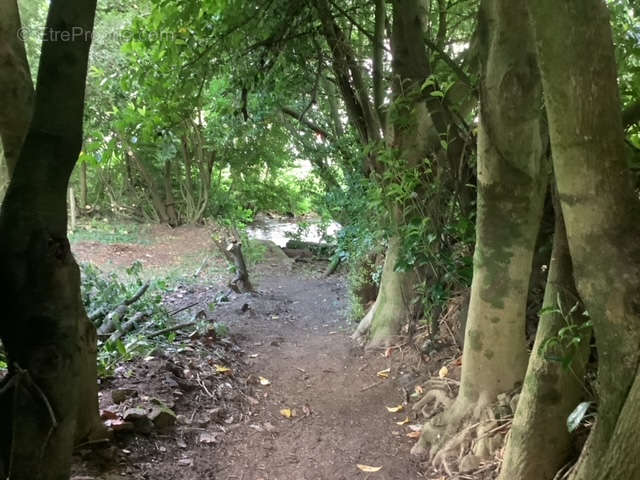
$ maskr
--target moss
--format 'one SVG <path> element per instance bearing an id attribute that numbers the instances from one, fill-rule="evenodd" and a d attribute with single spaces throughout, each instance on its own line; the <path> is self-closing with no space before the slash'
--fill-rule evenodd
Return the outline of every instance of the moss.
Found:
<path id="1" fill-rule="evenodd" d="M 483 344 L 483 333 L 478 330 L 469 330 L 469 343 L 472 349 L 478 352 L 482 350 Z"/>

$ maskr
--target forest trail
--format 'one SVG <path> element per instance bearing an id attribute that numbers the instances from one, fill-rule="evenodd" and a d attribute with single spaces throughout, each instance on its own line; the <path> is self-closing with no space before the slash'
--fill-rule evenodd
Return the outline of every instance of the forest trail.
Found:
<path id="1" fill-rule="evenodd" d="M 408 453 L 413 442 L 395 422 L 405 419 L 405 413 L 390 414 L 385 407 L 402 404 L 402 390 L 391 378 L 383 379 L 375 373 L 390 367 L 390 360 L 379 353 L 367 355 L 353 345 L 344 319 L 346 303 L 344 286 L 334 279 L 309 278 L 299 275 L 263 278 L 264 293 L 252 300 L 250 310 L 242 317 L 230 323 L 231 328 L 241 339 L 240 345 L 252 356 L 251 374 L 268 378 L 271 383 L 266 389 L 250 423 L 243 424 L 226 438 L 222 449 L 217 456 L 216 478 L 232 480 L 344 480 L 361 478 L 396 479 L 419 478 Z M 361 472 L 356 464 L 384 467 L 374 475 Z M 297 415 L 288 420 L 279 412 L 283 409 L 294 409 Z"/>
<path id="2" fill-rule="evenodd" d="M 220 259 L 212 257 L 205 277 L 177 285 L 165 294 L 164 305 L 171 311 L 191 306 L 175 321 L 184 322 L 204 308 L 209 322 L 221 322 L 229 327 L 229 339 L 218 340 L 196 334 L 188 328 L 148 357 L 134 359 L 118 366 L 112 377 L 101 380 L 100 406 L 104 418 L 126 419 L 128 411 L 139 409 L 150 411 L 157 399 L 177 414 L 176 425 L 168 429 L 147 431 L 136 424 L 134 431 L 116 431 L 114 441 L 103 447 L 77 450 L 73 480 L 286 480 L 419 479 L 418 466 L 408 452 L 415 440 L 406 435 L 412 431 L 409 425 L 396 425 L 407 417 L 410 406 L 394 414 L 386 409 L 403 404 L 406 394 L 398 379 L 408 388 L 416 379 L 409 360 L 404 363 L 401 349 L 386 358 L 381 351 L 366 353 L 349 338 L 354 326 L 347 321 L 348 297 L 344 276 L 323 277 L 326 262 L 298 263 L 270 251 L 250 272 L 258 294 L 232 295 L 212 310 L 208 307 L 226 287 L 229 275 Z M 210 256 L 210 235 L 205 228 L 182 228 L 172 230 L 154 229 L 151 244 L 82 242 L 74 244 L 74 254 L 82 261 L 90 261 L 107 271 L 123 271 L 132 262 L 140 258 L 151 277 L 172 271 L 176 264 L 189 279 L 205 257 Z M 135 392 L 125 401 L 114 401 L 114 392 Z M 383 467 L 376 473 L 364 473 L 357 465 Z M 229 375 L 216 373 L 216 364 L 231 367 Z M 287 419 L 280 411 L 290 409 L 295 416 Z M 390 368 L 388 378 L 376 374 Z M 270 381 L 268 385 L 260 385 L 260 376 Z"/>

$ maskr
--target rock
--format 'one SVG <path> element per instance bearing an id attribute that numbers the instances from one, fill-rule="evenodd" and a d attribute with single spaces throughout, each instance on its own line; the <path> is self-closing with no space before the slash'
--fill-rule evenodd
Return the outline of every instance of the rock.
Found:
<path id="1" fill-rule="evenodd" d="M 125 410 L 123 417 L 125 421 L 135 422 L 136 421 L 146 417 L 146 410 L 142 408 L 130 408 Z"/>
<path id="2" fill-rule="evenodd" d="M 164 407 L 154 407 L 149 415 L 149 419 L 153 422 L 153 424 L 156 428 L 161 429 L 167 428 L 175 425 L 176 421 L 176 414 L 171 409 Z"/>
<path id="3" fill-rule="evenodd" d="M 149 400 L 154 404 L 163 408 L 172 409 L 175 407 L 175 401 L 172 399 L 165 400 L 154 397 Z"/>
<path id="4" fill-rule="evenodd" d="M 125 410 L 124 417 L 125 421 L 132 423 L 136 432 L 143 434 L 150 434 L 153 430 L 154 424 L 148 416 L 146 410 L 142 408 L 133 408 Z"/>
<path id="5" fill-rule="evenodd" d="M 115 389 L 111 391 L 112 400 L 115 404 L 119 404 L 130 398 L 137 396 L 137 391 L 132 389 L 123 388 L 121 389 Z"/>
<path id="6" fill-rule="evenodd" d="M 480 459 L 471 453 L 468 453 L 461 461 L 459 467 L 460 473 L 470 473 L 478 469 L 481 463 Z"/>

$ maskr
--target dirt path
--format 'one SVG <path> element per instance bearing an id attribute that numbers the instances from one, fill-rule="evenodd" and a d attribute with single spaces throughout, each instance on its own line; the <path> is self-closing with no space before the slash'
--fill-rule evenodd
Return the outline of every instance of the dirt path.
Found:
<path id="1" fill-rule="evenodd" d="M 365 356 L 349 339 L 344 317 L 346 305 L 345 290 L 341 282 L 334 279 L 308 278 L 297 276 L 262 278 L 262 295 L 251 300 L 249 311 L 241 315 L 236 308 L 225 318 L 251 360 L 250 371 L 256 377 L 262 376 L 270 380 L 271 385 L 257 388 L 263 394 L 254 407 L 250 422 L 242 424 L 226 437 L 221 449 L 217 453 L 216 478 L 232 480 L 333 480 L 366 478 L 389 479 L 409 479 L 420 478 L 408 452 L 413 441 L 405 436 L 405 429 L 394 422 L 405 419 L 405 413 L 390 414 L 385 407 L 400 404 L 403 398 L 402 390 L 392 378 L 383 379 L 375 373 L 390 366 L 389 360 L 379 353 Z M 384 467 L 378 473 L 362 473 L 356 464 Z M 296 416 L 288 420 L 279 412 L 283 409 L 295 409 Z M 392 370 L 392 377 L 402 373 Z"/>
<path id="2" fill-rule="evenodd" d="M 326 264 L 299 264 L 270 252 L 251 274 L 261 294 L 232 296 L 232 300 L 207 313 L 208 319 L 229 325 L 232 341 L 212 341 L 184 332 L 149 358 L 138 358 L 119 367 L 114 377 L 102 380 L 100 402 L 102 413 L 124 419 L 129 408 L 150 408 L 156 398 L 178 414 L 176 425 L 164 431 L 117 431 L 113 443 L 78 450 L 74 467 L 74 480 L 280 480 L 423 479 L 408 452 L 415 440 L 407 437 L 409 426 L 395 424 L 406 418 L 407 412 L 389 413 L 385 407 L 400 405 L 406 395 L 397 379 L 409 377 L 398 350 L 390 359 L 378 352 L 365 355 L 348 337 L 352 328 L 346 321 L 347 293 L 342 277 L 321 278 Z M 207 254 L 209 236 L 205 229 L 177 229 L 151 245 L 76 243 L 73 250 L 81 260 L 91 260 L 104 269 L 125 268 L 133 261 L 143 259 L 150 272 L 165 272 L 169 256 L 189 275 Z M 214 301 L 218 292 L 226 290 L 224 279 L 229 276 L 220 260 L 213 259 L 214 267 L 194 285 L 178 289 L 165 298 L 169 310 L 196 303 L 192 309 L 183 312 L 185 320 Z M 114 391 L 125 389 L 136 393 L 122 404 L 112 400 Z M 217 363 L 232 367 L 231 377 L 215 372 Z M 377 473 L 363 473 L 356 464 L 383 467 Z M 280 412 L 290 408 L 296 415 L 286 419 Z M 380 377 L 376 373 L 391 367 L 388 379 Z M 270 385 L 260 385 L 259 376 L 270 380 Z M 411 379 L 405 386 L 412 391 Z M 184 263 L 192 257 L 194 265 Z"/>

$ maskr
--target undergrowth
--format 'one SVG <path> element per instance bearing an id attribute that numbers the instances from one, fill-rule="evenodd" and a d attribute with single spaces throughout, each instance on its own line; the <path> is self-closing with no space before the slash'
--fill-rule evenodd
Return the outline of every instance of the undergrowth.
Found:
<path id="1" fill-rule="evenodd" d="M 163 297 L 178 285 L 184 285 L 183 279 L 178 277 L 153 279 L 145 282 L 142 264 L 136 261 L 121 275 L 114 273 L 105 273 L 93 264 L 82 264 L 82 299 L 89 317 L 95 317 L 98 313 L 111 312 L 128 299 L 132 298 L 146 282 L 150 284 L 144 295 L 137 301 L 128 306 L 126 316 L 115 326 L 118 330 L 126 319 L 138 314 L 144 314 L 145 321 L 132 331 L 114 340 L 98 338 L 98 373 L 100 377 L 110 376 L 119 364 L 140 357 L 149 356 L 160 350 L 173 350 L 183 347 L 177 340 L 175 332 L 150 338 L 149 334 L 175 324 L 170 313 L 163 304 Z M 225 324 L 210 324 L 205 318 L 192 327 L 204 334 L 213 326 L 217 337 L 223 337 L 229 334 Z"/>

